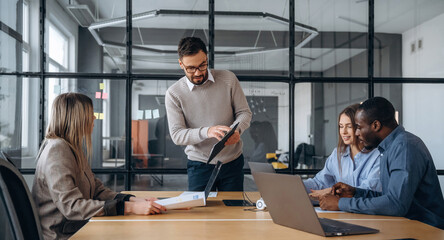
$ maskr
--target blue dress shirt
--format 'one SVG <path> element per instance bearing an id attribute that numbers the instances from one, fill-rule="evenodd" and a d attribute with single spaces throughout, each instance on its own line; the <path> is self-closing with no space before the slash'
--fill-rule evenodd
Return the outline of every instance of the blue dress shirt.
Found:
<path id="1" fill-rule="evenodd" d="M 381 191 L 381 187 L 379 169 L 379 151 L 376 149 L 368 153 L 359 152 L 355 157 L 353 162 L 350 153 L 350 147 L 347 146 L 346 151 L 341 157 L 341 166 L 342 172 L 340 174 L 337 157 L 337 151 L 336 147 L 328 158 L 323 169 L 317 173 L 315 177 L 310 179 L 304 180 L 304 184 L 308 193 L 310 189 L 317 190 L 331 187 L 338 182 L 342 182 L 352 186 L 359 187 L 365 189 L 369 189 L 377 191 Z"/>
<path id="2" fill-rule="evenodd" d="M 353 198 L 341 198 L 339 201 L 339 209 L 346 211 L 359 213 L 398 216 L 402 216 L 423 222 L 439 228 L 444 229 L 444 201 L 433 160 L 426 146 L 420 138 L 406 131 L 402 126 L 399 126 L 391 133 L 379 144 L 381 173 L 382 193 L 361 189 L 357 189 Z"/>

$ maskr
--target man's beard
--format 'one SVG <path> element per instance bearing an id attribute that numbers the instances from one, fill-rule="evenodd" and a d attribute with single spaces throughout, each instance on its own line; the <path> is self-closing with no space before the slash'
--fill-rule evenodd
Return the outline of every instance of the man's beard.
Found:
<path id="1" fill-rule="evenodd" d="M 201 75 L 197 76 L 192 75 L 190 80 L 191 80 L 192 83 L 196 85 L 203 85 L 201 84 L 205 83 L 208 78 L 208 73 L 206 72 Z M 202 81 L 200 82 L 196 82 L 194 79 L 198 77 L 201 77 L 202 75 Z"/>
<path id="2" fill-rule="evenodd" d="M 368 145 L 363 147 L 365 148 L 365 149 L 369 151 L 374 149 L 374 147 L 372 146 Z"/>

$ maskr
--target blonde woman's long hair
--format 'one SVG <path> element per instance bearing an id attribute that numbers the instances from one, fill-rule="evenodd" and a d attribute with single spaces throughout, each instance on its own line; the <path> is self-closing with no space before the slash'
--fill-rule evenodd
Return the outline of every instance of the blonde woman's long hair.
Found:
<path id="1" fill-rule="evenodd" d="M 57 96 L 53 103 L 51 115 L 51 119 L 48 126 L 45 139 L 63 139 L 71 148 L 75 156 L 78 166 L 83 170 L 85 164 L 92 155 L 92 142 L 91 138 L 93 126 L 93 109 L 92 100 L 85 95 L 78 93 L 64 93 Z M 86 155 L 83 149 L 86 148 Z"/>

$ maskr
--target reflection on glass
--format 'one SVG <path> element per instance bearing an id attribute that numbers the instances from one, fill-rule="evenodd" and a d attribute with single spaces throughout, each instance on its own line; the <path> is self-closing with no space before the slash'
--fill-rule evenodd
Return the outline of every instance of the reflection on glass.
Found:
<path id="1" fill-rule="evenodd" d="M 338 120 L 338 114 L 346 107 L 352 104 L 361 102 L 367 99 L 367 89 L 368 85 L 363 83 L 300 83 L 295 85 L 295 147 L 294 164 L 296 168 L 308 168 L 319 169 L 323 168 L 326 159 L 337 145 Z"/>
<path id="2" fill-rule="evenodd" d="M 289 136 L 288 129 L 289 110 L 288 95 L 288 84 L 282 83 L 273 83 L 241 82 L 242 88 L 246 96 L 250 109 L 253 114 L 250 127 L 241 136 L 243 143 L 243 152 L 246 164 L 250 161 L 255 162 L 264 162 L 271 161 L 266 159 L 266 153 L 274 153 L 278 151 L 288 154 L 288 140 Z"/>
<path id="3" fill-rule="evenodd" d="M 5 152 L 11 159 L 18 168 L 31 168 L 35 167 L 34 161 L 38 148 L 39 122 L 34 119 L 38 119 L 39 113 L 38 109 L 39 105 L 38 96 L 31 90 L 38 89 L 40 79 L 20 78 L 13 76 L 0 76 L 0 112 L 3 114 L 0 114 L 0 150 Z"/>
<path id="4" fill-rule="evenodd" d="M 125 80 L 89 79 L 52 79 L 46 79 L 47 88 L 46 96 L 48 96 L 45 100 L 46 112 L 45 127 L 49 121 L 50 113 L 55 97 L 62 93 L 71 92 L 76 92 L 84 94 L 90 97 L 93 101 L 94 113 L 96 119 L 94 123 L 94 128 L 92 137 L 93 143 L 93 155 L 91 163 L 91 168 L 122 168 L 125 164 L 125 88 L 126 84 Z"/>
<path id="5" fill-rule="evenodd" d="M 17 48 L 21 49 L 21 43 L 17 44 L 18 41 L 9 35 L 2 31 L 0 31 L 0 50 L 1 48 L 0 57 L 0 72 L 9 72 L 22 71 L 21 67 L 22 65 L 21 55 L 17 55 L 17 51 L 16 50 Z"/>
<path id="6" fill-rule="evenodd" d="M 39 33 L 39 23 L 38 18 L 39 6 L 39 1 L 27 1 L 12 0 L 8 1 L 0 1 L 0 7 L 1 11 L 0 18 L 2 25 L 0 32 L 0 72 L 11 72 L 34 71 L 38 71 L 39 53 L 39 43 L 38 39 Z M 31 57 L 35 59 L 31 64 L 30 62 Z"/>
<path id="7" fill-rule="evenodd" d="M 22 92 L 22 86 L 21 79 L 14 76 L 0 76 L 0 112 L 3 114 L 0 114 L 0 150 L 11 151 L 15 152 L 14 156 L 21 157 L 21 106 L 19 105 Z"/>

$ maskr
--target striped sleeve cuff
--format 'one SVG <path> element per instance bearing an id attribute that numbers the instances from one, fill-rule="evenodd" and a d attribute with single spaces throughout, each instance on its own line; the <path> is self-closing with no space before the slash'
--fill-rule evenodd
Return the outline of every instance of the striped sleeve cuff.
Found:
<path id="1" fill-rule="evenodd" d="M 117 194 L 115 198 L 114 199 L 114 200 L 129 201 L 130 196 L 131 197 L 135 197 L 134 195 L 128 194 L 124 194 L 118 193 L 120 194 Z"/>
<path id="2" fill-rule="evenodd" d="M 353 197 L 357 198 L 364 197 L 366 192 L 364 189 L 359 188 L 355 188 L 355 193 Z"/>
<path id="3" fill-rule="evenodd" d="M 134 195 L 128 194 L 120 194 L 119 192 L 113 200 L 109 200 L 105 201 L 105 204 L 103 208 L 104 212 L 104 215 L 107 216 L 124 215 L 124 209 L 125 203 L 127 200 L 128 202 L 130 197 L 134 197 Z"/>

